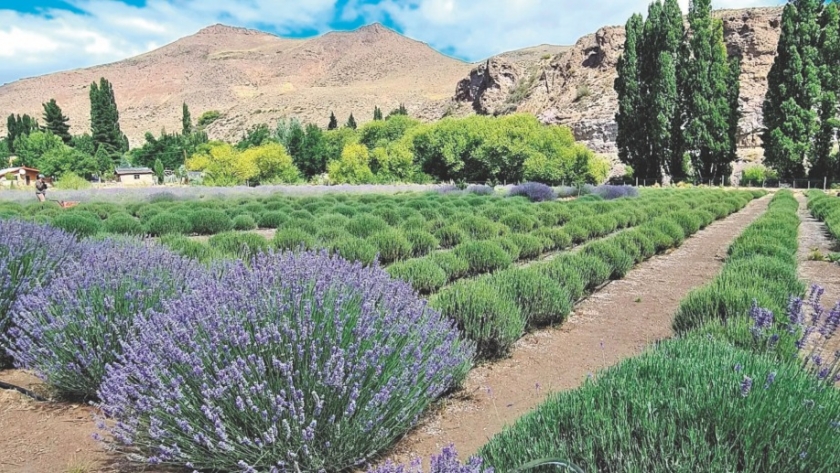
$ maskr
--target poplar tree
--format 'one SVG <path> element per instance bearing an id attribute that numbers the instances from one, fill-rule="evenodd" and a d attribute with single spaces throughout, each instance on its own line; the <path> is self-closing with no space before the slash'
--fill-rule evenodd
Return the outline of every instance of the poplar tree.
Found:
<path id="1" fill-rule="evenodd" d="M 641 107 L 639 84 L 638 57 L 638 49 L 644 25 L 644 20 L 640 14 L 633 14 L 626 24 L 626 36 L 623 53 L 616 64 L 618 75 L 614 83 L 614 88 L 618 96 L 618 111 L 615 118 L 617 125 L 617 134 L 616 141 L 620 162 L 631 166 L 637 176 L 647 176 L 646 156 L 643 152 L 641 136 L 644 132 L 640 126 L 638 113 Z"/>
<path id="2" fill-rule="evenodd" d="M 63 115 L 61 108 L 58 105 L 55 99 L 51 99 L 49 102 L 42 104 L 44 111 L 45 128 L 61 139 L 65 144 L 69 144 L 72 140 L 72 136 L 69 132 L 70 127 L 68 124 L 69 118 Z"/>
<path id="3" fill-rule="evenodd" d="M 192 125 L 191 116 L 190 112 L 186 103 L 184 102 L 182 106 L 182 136 L 189 136 L 192 132 Z"/>
<path id="4" fill-rule="evenodd" d="M 98 149 L 102 147 L 111 155 L 114 164 L 118 164 L 120 155 L 128 150 L 128 140 L 121 131 L 119 123 L 119 115 L 112 86 L 103 76 L 98 86 L 95 82 L 91 84 L 90 90 L 91 112 L 91 130 L 94 141 Z"/>
<path id="5" fill-rule="evenodd" d="M 781 32 L 776 57 L 768 75 L 768 89 L 763 106 L 764 129 L 762 136 L 766 164 L 776 169 L 782 178 L 804 178 L 806 158 L 812 156 L 816 148 L 811 141 L 818 128 L 817 116 L 815 107 L 820 98 L 820 81 L 818 65 L 819 56 L 817 48 L 820 30 L 817 18 L 821 4 L 820 0 L 793 0 L 785 5 L 781 21 Z"/>
<path id="6" fill-rule="evenodd" d="M 375 106 L 373 117 L 373 120 L 376 121 L 383 120 L 383 116 L 381 110 L 378 106 Z"/>
<path id="7" fill-rule="evenodd" d="M 809 178 L 816 179 L 840 175 L 834 167 L 831 154 L 838 126 L 838 99 L 840 99 L 840 10 L 835 2 L 826 5 L 820 17 L 821 33 L 818 48 L 820 55 L 820 66 L 819 71 L 821 86 L 818 108 L 819 127 L 814 144 L 813 154 L 810 165 Z"/>

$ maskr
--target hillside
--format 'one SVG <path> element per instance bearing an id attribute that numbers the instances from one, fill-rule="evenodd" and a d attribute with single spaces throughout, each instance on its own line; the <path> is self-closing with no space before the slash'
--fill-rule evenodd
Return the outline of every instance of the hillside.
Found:
<path id="1" fill-rule="evenodd" d="M 439 117 L 452 94 L 453 85 L 471 69 L 472 65 L 443 55 L 423 43 L 409 39 L 377 23 L 351 32 L 332 32 L 307 40 L 288 39 L 248 29 L 214 25 L 154 51 L 115 63 L 21 80 L 0 87 L 0 112 L 42 115 L 41 103 L 54 97 L 71 120 L 71 131 L 77 133 L 89 126 L 88 84 L 104 76 L 113 82 L 123 130 L 133 145 L 141 142 L 145 131 L 180 130 L 181 103 L 187 102 L 195 119 L 205 110 L 220 110 L 224 116 L 208 129 L 211 137 L 234 138 L 249 124 L 271 122 L 282 116 L 293 116 L 325 126 L 332 110 L 342 123 L 352 111 L 360 123 L 371 119 L 374 106 L 378 105 L 386 112 L 404 102 L 412 115 L 433 119 Z M 5 133 L 3 119 L 0 132 Z"/>
<path id="2" fill-rule="evenodd" d="M 536 115 L 544 122 L 571 126 L 577 139 L 585 142 L 596 151 L 610 155 L 617 153 L 615 146 L 617 98 L 612 86 L 616 75 L 616 63 L 623 50 L 625 34 L 623 26 L 608 26 L 582 38 L 572 47 L 549 58 L 540 56 L 524 62 L 500 56 L 477 66 L 459 84 L 449 110 L 450 114 L 530 112 Z M 766 89 L 766 77 L 773 62 L 780 32 L 781 7 L 732 10 L 718 10 L 713 15 L 723 20 L 725 38 L 730 53 L 742 56 L 741 97 L 740 147 L 746 150 L 760 146 L 761 108 Z"/>

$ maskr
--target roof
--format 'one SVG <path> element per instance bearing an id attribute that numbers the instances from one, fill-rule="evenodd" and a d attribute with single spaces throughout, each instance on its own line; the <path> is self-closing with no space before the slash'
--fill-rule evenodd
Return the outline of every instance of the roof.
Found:
<path id="1" fill-rule="evenodd" d="M 155 173 L 149 168 L 145 167 L 134 167 L 130 168 L 118 168 L 114 170 L 117 175 L 130 174 L 151 174 Z"/>
<path id="2" fill-rule="evenodd" d="M 40 171 L 38 169 L 22 166 L 20 167 L 13 167 L 0 170 L 0 175 L 6 175 L 10 173 L 15 173 L 19 172 L 20 169 L 24 169 L 25 171 L 38 172 Z"/>

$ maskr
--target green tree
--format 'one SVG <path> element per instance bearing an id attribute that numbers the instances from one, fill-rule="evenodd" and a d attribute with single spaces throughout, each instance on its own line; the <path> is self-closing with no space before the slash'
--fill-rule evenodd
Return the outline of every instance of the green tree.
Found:
<path id="1" fill-rule="evenodd" d="M 36 120 L 26 114 L 22 115 L 24 116 L 11 114 L 7 119 L 7 135 L 6 139 L 9 150 L 12 154 L 16 153 L 15 143 L 19 136 L 27 136 L 31 133 L 39 130 L 40 128 Z"/>
<path id="2" fill-rule="evenodd" d="M 135 165 L 145 167 L 154 168 L 155 162 L 160 159 L 165 169 L 176 169 L 185 162 L 185 156 L 191 155 L 192 151 L 190 148 L 191 143 L 190 139 L 192 135 L 185 137 L 182 135 L 168 133 L 164 130 L 162 130 L 159 137 L 155 137 L 152 133 L 148 132 L 144 135 L 144 142 L 142 146 L 136 147 L 129 152 L 130 159 Z"/>
<path id="3" fill-rule="evenodd" d="M 87 133 L 83 133 L 82 135 L 77 135 L 73 136 L 71 141 L 70 146 L 86 154 L 93 156 L 96 152 L 96 147 L 91 135 Z"/>
<path id="4" fill-rule="evenodd" d="M 375 106 L 374 112 L 373 115 L 373 120 L 376 121 L 383 120 L 383 116 L 381 110 L 378 106 Z"/>
<path id="5" fill-rule="evenodd" d="M 102 147 L 108 152 L 115 164 L 119 162 L 120 156 L 128 150 L 128 140 L 121 131 L 119 123 L 119 115 L 112 84 L 103 77 L 98 85 L 94 81 L 90 87 L 91 117 L 91 129 L 94 142 L 97 147 L 97 152 Z"/>
<path id="6" fill-rule="evenodd" d="M 819 69 L 821 85 L 818 108 L 819 120 L 819 130 L 815 140 L 809 177 L 813 179 L 820 179 L 825 177 L 840 176 L 840 172 L 835 172 L 835 165 L 832 161 L 832 152 L 838 127 L 838 100 L 840 100 L 840 9 L 834 1 L 825 5 L 820 18 L 821 33 L 819 41 L 820 63 Z"/>
<path id="7" fill-rule="evenodd" d="M 164 166 L 160 159 L 156 159 L 154 163 L 153 167 L 158 183 L 158 184 L 162 184 L 164 179 Z"/>
<path id="8" fill-rule="evenodd" d="M 65 146 L 62 140 L 48 131 L 35 131 L 28 134 L 20 135 L 15 139 L 14 148 L 19 160 L 15 165 L 37 168 L 41 157 L 49 151 L 61 148 Z"/>
<path id="9" fill-rule="evenodd" d="M 360 142 L 364 144 L 370 149 L 382 146 L 387 147 L 388 145 L 401 139 L 404 134 L 410 129 L 420 124 L 420 122 L 407 116 L 395 116 L 386 121 L 373 121 L 366 124 L 359 128 Z"/>
<path id="10" fill-rule="evenodd" d="M 348 128 L 353 129 L 357 129 L 357 124 L 353 115 L 351 111 L 350 117 L 349 115 L 347 122 L 345 126 Z"/>
<path id="11" fill-rule="evenodd" d="M 295 121 L 290 127 L 287 135 L 286 135 L 284 143 L 287 151 L 292 158 L 292 159 L 299 160 L 304 146 L 305 136 L 305 132 L 299 121 Z"/>
<path id="12" fill-rule="evenodd" d="M 722 21 L 711 18 L 711 0 L 693 0 L 690 4 L 688 17 L 691 34 L 683 49 L 681 61 L 681 114 L 683 122 L 682 141 L 689 155 L 695 178 L 702 182 L 727 178 L 731 173 L 731 164 L 734 159 L 736 142 L 732 132 L 737 133 L 738 81 L 730 69 L 732 65 L 728 57 L 723 35 Z M 731 129 L 734 120 L 735 130 Z"/>
<path id="13" fill-rule="evenodd" d="M 66 145 L 62 146 L 57 146 L 45 152 L 37 161 L 37 168 L 45 175 L 59 178 L 63 175 L 69 173 L 88 178 L 94 175 L 98 171 L 94 157 L 75 148 Z"/>
<path id="14" fill-rule="evenodd" d="M 193 129 L 192 124 L 191 115 L 187 104 L 184 102 L 182 106 L 182 135 L 186 136 L 192 134 Z"/>
<path id="15" fill-rule="evenodd" d="M 253 162 L 258 171 L 256 177 L 261 183 L 270 184 L 293 183 L 300 181 L 300 173 L 298 169 L 294 164 L 292 158 L 281 143 L 271 142 L 264 145 L 251 148 L 241 153 L 241 159 L 246 162 Z"/>
<path id="16" fill-rule="evenodd" d="M 211 110 L 203 112 L 199 118 L 196 124 L 198 128 L 202 129 L 208 126 L 220 118 L 221 118 L 221 113 L 216 110 Z"/>
<path id="17" fill-rule="evenodd" d="M 334 130 L 338 128 L 338 123 L 336 118 L 333 112 L 331 112 L 330 118 L 327 130 Z"/>
<path id="18" fill-rule="evenodd" d="M 357 143 L 350 143 L 342 151 L 340 158 L 329 163 L 328 168 L 329 177 L 331 182 L 339 184 L 366 184 L 373 183 L 375 179 L 372 171 L 370 168 L 370 154 L 368 149 L 364 145 Z"/>
<path id="19" fill-rule="evenodd" d="M 257 124 L 250 127 L 236 145 L 236 148 L 241 151 L 245 150 L 252 147 L 260 146 L 269 142 L 272 141 L 272 133 L 267 124 Z"/>
<path id="20" fill-rule="evenodd" d="M 296 165 L 302 174 L 308 179 L 325 172 L 328 160 L 326 141 L 322 130 L 316 124 L 306 124 L 304 139 L 299 154 L 293 157 Z"/>
<path id="21" fill-rule="evenodd" d="M 392 117 L 397 116 L 407 116 L 408 112 L 404 105 L 405 104 L 400 103 L 398 108 L 393 109 L 388 115 L 387 114 L 386 120 Z"/>
<path id="22" fill-rule="evenodd" d="M 625 26 L 626 36 L 623 53 L 619 58 L 616 66 L 618 75 L 614 83 L 614 88 L 618 96 L 618 111 L 616 115 L 617 131 L 616 141 L 620 162 L 629 165 L 634 169 L 640 169 L 640 176 L 648 176 L 648 155 L 643 147 L 644 141 L 640 139 L 644 132 L 641 128 L 641 113 L 642 108 L 640 92 L 639 78 L 638 49 L 644 26 L 643 16 L 634 13 Z"/>
<path id="23" fill-rule="evenodd" d="M 65 144 L 69 144 L 72 140 L 72 136 L 69 132 L 70 127 L 68 124 L 69 118 L 63 115 L 62 111 L 55 100 L 56 99 L 51 99 L 49 102 L 42 104 L 44 111 L 44 116 L 45 128 L 60 138 Z"/>
<path id="24" fill-rule="evenodd" d="M 122 166 L 122 163 L 119 161 L 115 164 L 112 157 L 112 153 L 109 152 L 104 145 L 98 147 L 94 156 L 94 160 L 98 176 L 99 176 L 103 179 L 113 174 L 115 167 L 119 165 Z"/>
<path id="25" fill-rule="evenodd" d="M 764 130 L 762 136 L 766 164 L 777 170 L 781 178 L 799 178 L 805 175 L 804 161 L 815 151 L 810 141 L 817 131 L 818 122 L 815 107 L 820 95 L 820 80 L 817 45 L 819 40 L 818 12 L 822 3 L 818 0 L 793 0 L 785 5 L 781 21 L 781 33 L 774 62 L 768 75 L 768 88 L 763 105 Z"/>

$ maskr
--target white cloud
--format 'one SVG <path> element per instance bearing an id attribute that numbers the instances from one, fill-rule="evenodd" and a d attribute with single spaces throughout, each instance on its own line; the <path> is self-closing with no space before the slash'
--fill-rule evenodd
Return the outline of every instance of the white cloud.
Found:
<path id="1" fill-rule="evenodd" d="M 110 62 L 146 52 L 218 22 L 232 25 L 269 28 L 283 35 L 306 29 L 324 32 L 335 18 L 351 21 L 361 18 L 366 22 L 379 21 L 389 18 L 407 35 L 457 56 L 477 60 L 505 51 L 544 43 L 571 44 L 581 36 L 609 24 L 623 24 L 632 12 L 645 10 L 649 0 L 618 1 L 614 0 L 433 0 L 351 0 L 342 11 L 336 12 L 337 0 L 238 0 L 226 1 L 194 0 L 148 0 L 143 7 L 136 7 L 114 0 L 68 0 L 80 13 L 59 9 L 49 9 L 34 15 L 0 9 L 0 84 L 28 76 Z M 715 8 L 736 8 L 779 4 L 781 0 L 727 0 L 714 2 Z M 688 0 L 681 0 L 682 8 L 687 9 Z"/>

